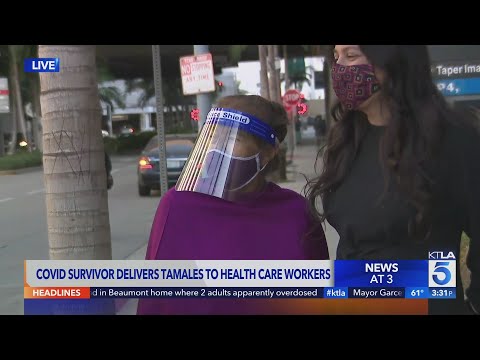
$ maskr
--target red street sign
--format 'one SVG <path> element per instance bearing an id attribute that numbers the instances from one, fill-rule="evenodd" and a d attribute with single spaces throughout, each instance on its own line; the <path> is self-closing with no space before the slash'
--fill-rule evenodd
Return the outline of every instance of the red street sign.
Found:
<path id="1" fill-rule="evenodd" d="M 288 105 L 291 106 L 296 106 L 299 102 L 301 98 L 301 94 L 298 90 L 292 89 L 291 89 L 287 91 L 286 92 L 283 97 L 283 102 Z"/>

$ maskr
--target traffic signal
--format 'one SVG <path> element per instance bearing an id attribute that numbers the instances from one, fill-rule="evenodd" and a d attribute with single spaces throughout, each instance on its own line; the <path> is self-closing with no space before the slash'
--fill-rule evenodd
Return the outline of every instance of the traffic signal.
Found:
<path id="1" fill-rule="evenodd" d="M 299 103 L 297 105 L 297 114 L 300 115 L 305 115 L 308 111 L 308 105 L 306 100 L 303 94 L 301 94 Z"/>
<path id="2" fill-rule="evenodd" d="M 216 88 L 217 92 L 222 92 L 224 88 L 224 84 L 223 81 L 220 81 L 216 80 Z"/>
<path id="3" fill-rule="evenodd" d="M 308 105 L 305 103 L 301 103 L 297 105 L 297 111 L 299 115 L 304 115 L 308 110 Z"/>
<path id="4" fill-rule="evenodd" d="M 193 109 L 190 113 L 191 119 L 195 121 L 199 121 L 199 114 L 200 110 L 197 108 Z"/>

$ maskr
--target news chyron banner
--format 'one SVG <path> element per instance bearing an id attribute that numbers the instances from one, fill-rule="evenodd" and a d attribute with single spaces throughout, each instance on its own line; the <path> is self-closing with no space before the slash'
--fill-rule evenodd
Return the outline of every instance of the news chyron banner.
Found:
<path id="1" fill-rule="evenodd" d="M 456 298 L 456 260 L 453 252 L 431 252 L 428 260 L 373 261 L 358 260 L 302 261 L 287 260 L 283 261 L 261 260 L 209 261 L 205 260 L 191 261 L 95 260 L 25 260 L 24 283 L 24 314 L 64 314 L 75 313 L 104 314 L 115 313 L 115 299 L 160 298 L 222 298 L 245 299 L 443 299 Z"/>

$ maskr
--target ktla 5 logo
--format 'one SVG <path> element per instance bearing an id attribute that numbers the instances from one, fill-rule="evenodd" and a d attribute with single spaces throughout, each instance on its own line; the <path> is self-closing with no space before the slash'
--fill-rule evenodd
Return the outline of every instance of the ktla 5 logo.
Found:
<path id="1" fill-rule="evenodd" d="M 453 252 L 447 252 L 449 253 L 437 251 L 433 252 L 429 252 L 429 287 L 456 287 L 456 263 L 455 256 Z"/>

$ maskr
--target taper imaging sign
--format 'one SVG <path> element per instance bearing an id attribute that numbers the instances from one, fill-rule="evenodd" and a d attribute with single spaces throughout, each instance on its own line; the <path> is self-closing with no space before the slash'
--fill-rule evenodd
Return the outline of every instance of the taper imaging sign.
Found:
<path id="1" fill-rule="evenodd" d="M 182 80 L 183 94 L 186 95 L 193 95 L 202 93 L 215 92 L 215 81 L 212 57 L 211 53 L 208 53 L 199 55 L 180 57 L 180 67 Z"/>
<path id="2" fill-rule="evenodd" d="M 432 74 L 433 79 L 455 79 L 476 78 L 480 77 L 480 59 L 479 61 L 461 62 L 435 63 L 431 66 Z"/>
<path id="3" fill-rule="evenodd" d="M 466 61 L 462 62 L 458 61 L 457 62 L 439 63 L 433 64 L 431 68 L 432 72 L 432 75 L 439 90 L 444 96 L 455 96 L 476 95 L 480 95 L 480 61 Z"/>

